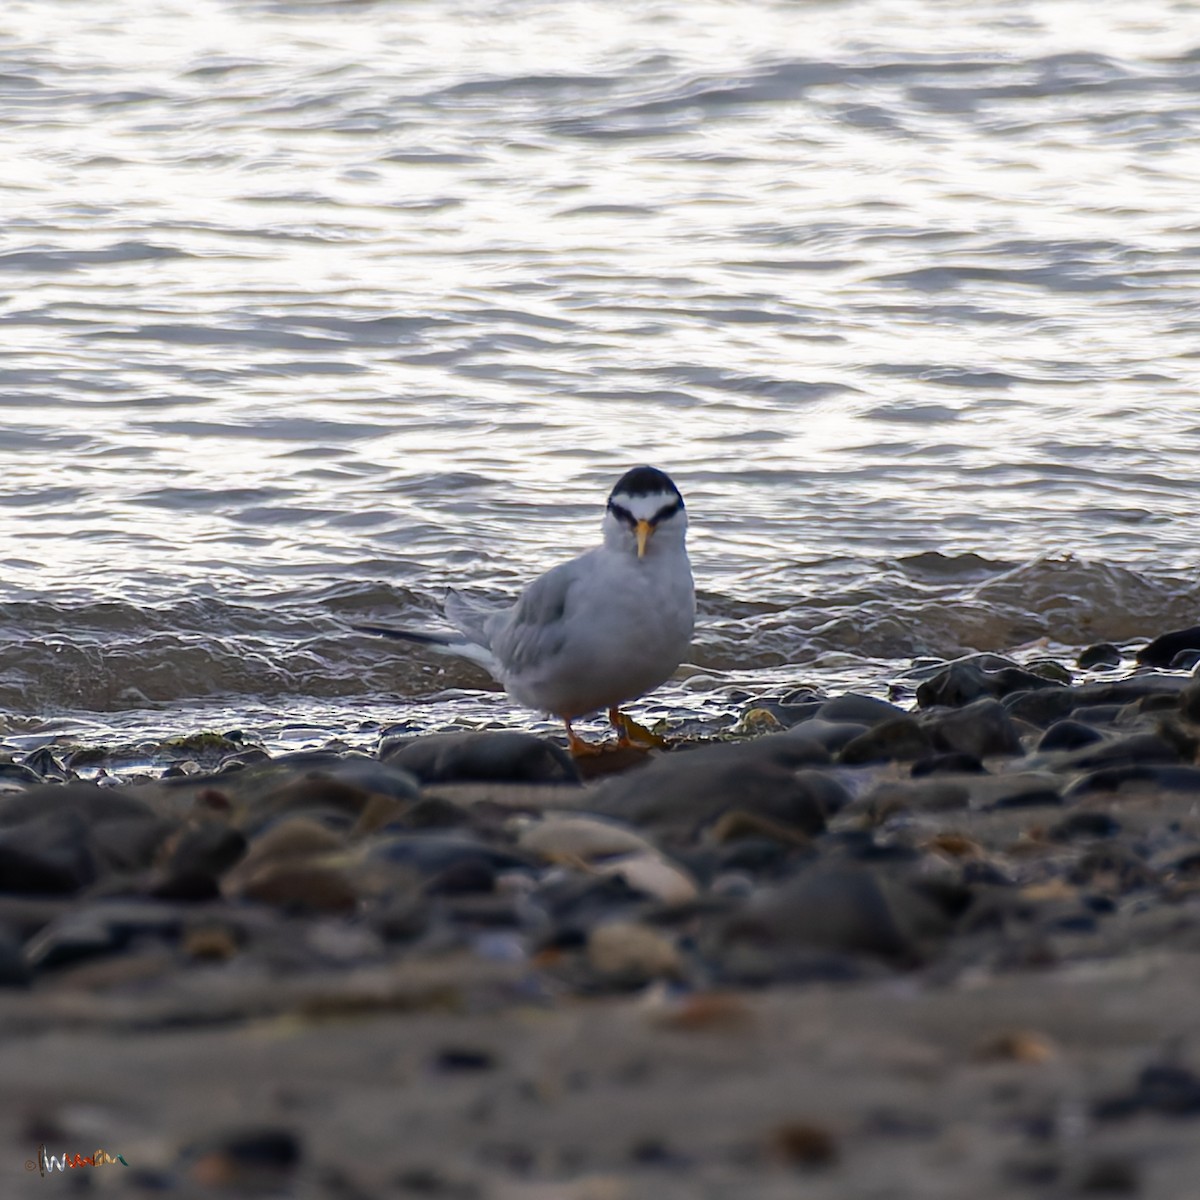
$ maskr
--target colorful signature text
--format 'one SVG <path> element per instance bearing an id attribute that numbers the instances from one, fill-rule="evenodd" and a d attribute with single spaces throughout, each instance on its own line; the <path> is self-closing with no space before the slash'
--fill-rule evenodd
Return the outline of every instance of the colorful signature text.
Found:
<path id="1" fill-rule="evenodd" d="M 120 1164 L 126 1166 L 130 1165 L 121 1154 L 111 1155 L 102 1149 L 98 1150 L 91 1156 L 71 1155 L 54 1156 L 47 1153 L 45 1145 L 39 1145 L 37 1161 L 27 1160 L 24 1167 L 28 1171 L 38 1170 L 43 1177 L 49 1172 L 78 1168 L 88 1166 L 115 1165 Z"/>

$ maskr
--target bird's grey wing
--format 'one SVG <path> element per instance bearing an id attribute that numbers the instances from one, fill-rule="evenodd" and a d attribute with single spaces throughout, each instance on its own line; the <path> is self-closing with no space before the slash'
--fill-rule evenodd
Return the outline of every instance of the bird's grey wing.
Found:
<path id="1" fill-rule="evenodd" d="M 492 618 L 488 627 L 490 647 L 503 670 L 509 673 L 525 673 L 536 670 L 561 651 L 566 639 L 566 623 L 570 615 L 575 587 L 579 577 L 578 559 L 555 567 L 533 581 L 524 591 L 513 608 Z"/>
<path id="2" fill-rule="evenodd" d="M 475 644 L 486 647 L 490 646 L 489 622 L 509 612 L 511 606 L 499 607 L 472 599 L 452 588 L 447 594 L 444 605 L 444 612 L 448 621 L 467 638 Z"/>

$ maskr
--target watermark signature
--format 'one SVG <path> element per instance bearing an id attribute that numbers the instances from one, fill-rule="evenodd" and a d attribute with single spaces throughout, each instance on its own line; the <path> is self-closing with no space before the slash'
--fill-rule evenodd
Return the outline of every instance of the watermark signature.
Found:
<path id="1" fill-rule="evenodd" d="M 71 1169 L 88 1166 L 115 1165 L 120 1164 L 126 1166 L 130 1165 L 121 1154 L 113 1155 L 99 1148 L 92 1156 L 70 1155 L 54 1156 L 47 1153 L 45 1144 L 39 1146 L 37 1159 L 26 1160 L 25 1167 L 26 1171 L 38 1170 L 43 1177 L 49 1172 Z"/>

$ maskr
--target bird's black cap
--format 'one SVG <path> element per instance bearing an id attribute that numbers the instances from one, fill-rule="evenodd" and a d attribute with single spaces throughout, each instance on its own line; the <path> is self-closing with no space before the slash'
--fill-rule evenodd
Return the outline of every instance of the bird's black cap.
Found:
<path id="1" fill-rule="evenodd" d="M 661 494 L 673 495 L 681 498 L 678 488 L 664 472 L 651 466 L 638 466 L 627 471 L 613 487 L 610 497 L 622 495 L 633 497 Z"/>

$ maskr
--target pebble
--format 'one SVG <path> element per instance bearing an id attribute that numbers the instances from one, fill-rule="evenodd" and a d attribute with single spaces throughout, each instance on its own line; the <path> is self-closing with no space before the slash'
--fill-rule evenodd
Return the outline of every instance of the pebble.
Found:
<path id="1" fill-rule="evenodd" d="M 250 875 L 266 863 L 307 860 L 335 853 L 345 846 L 346 838 L 310 817 L 295 816 L 284 819 L 261 832 L 250 841 L 236 869 L 229 874 L 230 885 L 236 887 L 237 881 Z"/>
<path id="2" fill-rule="evenodd" d="M 357 906 L 358 894 L 349 875 L 339 868 L 309 863 L 267 863 L 241 878 L 232 894 L 243 899 L 274 906 L 296 914 L 319 913 L 353 913 Z"/>
<path id="3" fill-rule="evenodd" d="M 912 778 L 919 778 L 935 775 L 950 775 L 967 773 L 980 774 L 988 773 L 980 758 L 968 752 L 957 751 L 934 754 L 913 762 L 910 771 Z"/>
<path id="4" fill-rule="evenodd" d="M 839 753 L 839 762 L 844 765 L 855 766 L 881 762 L 910 761 L 927 756 L 934 748 L 933 740 L 928 731 L 912 716 L 903 714 L 881 721 L 846 744 Z"/>
<path id="5" fill-rule="evenodd" d="M 696 882 L 687 872 L 658 854 L 642 852 L 611 859 L 592 867 L 599 875 L 621 878 L 632 889 L 669 906 L 682 906 L 695 900 L 700 893 Z"/>
<path id="6" fill-rule="evenodd" d="M 1013 756 L 1021 753 L 1022 745 L 1016 722 L 1002 704 L 992 698 L 984 697 L 962 708 L 930 716 L 925 725 L 937 750 L 949 753 L 969 754 L 981 759 L 996 756 Z"/>
<path id="7" fill-rule="evenodd" d="M 823 748 L 830 757 L 838 754 L 847 744 L 867 731 L 869 724 L 846 721 L 833 721 L 814 714 L 790 730 L 790 740 Z M 821 765 L 823 760 L 814 750 L 810 758 L 811 765 Z"/>
<path id="8" fill-rule="evenodd" d="M 587 960 L 592 969 L 606 981 L 625 986 L 641 986 L 655 979 L 680 977 L 684 971 L 682 959 L 673 941 L 663 934 L 642 924 L 624 921 L 613 921 L 597 925 L 590 933 L 587 943 Z"/>
<path id="9" fill-rule="evenodd" d="M 1092 670 L 1098 668 L 1115 668 L 1121 665 L 1122 657 L 1120 649 L 1111 643 L 1099 643 L 1088 647 L 1079 654 L 1076 661 L 1078 667 L 1084 670 Z"/>
<path id="10" fill-rule="evenodd" d="M 1082 720 L 1062 719 L 1054 722 L 1042 735 L 1037 744 L 1036 750 L 1042 754 L 1057 751 L 1070 751 L 1093 745 L 1104 740 L 1105 734 L 1093 724 L 1086 723 Z"/>
<path id="11" fill-rule="evenodd" d="M 199 824 L 185 829 L 172 841 L 164 869 L 170 877 L 199 875 L 216 879 L 246 855 L 248 842 L 243 832 L 220 821 L 204 821 Z"/>
<path id="12" fill-rule="evenodd" d="M 480 781 L 495 782 L 567 783 L 579 781 L 579 772 L 569 754 L 555 743 L 520 732 L 501 731 L 463 734 L 428 735 L 384 745 L 382 755 L 384 762 L 408 771 L 423 783 Z"/>
<path id="13" fill-rule="evenodd" d="M 768 1138 L 768 1147 L 770 1154 L 787 1166 L 809 1169 L 830 1167 L 836 1163 L 839 1157 L 838 1142 L 833 1133 L 825 1127 L 814 1123 L 793 1121 L 772 1130 Z"/>
<path id="14" fill-rule="evenodd" d="M 910 966 L 924 958 L 923 940 L 930 931 L 943 923 L 933 906 L 904 885 L 890 881 L 875 871 L 858 867 L 827 866 L 810 868 L 786 883 L 757 894 L 726 925 L 722 935 L 727 942 L 745 940 L 784 951 L 797 946 L 875 957 Z"/>
<path id="15" fill-rule="evenodd" d="M 849 722 L 873 726 L 905 715 L 902 709 L 891 703 L 872 696 L 850 692 L 821 703 L 815 714 L 818 718 L 828 722 Z"/>
<path id="16" fill-rule="evenodd" d="M 71 964 L 84 959 L 121 952 L 139 940 L 176 940 L 183 929 L 184 915 L 176 906 L 139 899 L 100 901 L 67 913 L 51 922 L 25 944 L 24 959 L 32 970 L 39 971 Z"/>
<path id="17" fill-rule="evenodd" d="M 617 777 L 604 784 L 591 803 L 594 811 L 620 819 L 649 832 L 666 844 L 691 841 L 701 830 L 735 807 L 767 818 L 807 834 L 819 833 L 825 827 L 828 799 L 846 794 L 832 778 L 822 775 L 818 784 L 810 774 L 799 775 L 788 767 L 750 757 L 733 748 L 727 755 L 702 750 L 662 757 L 632 774 Z"/>
<path id="18" fill-rule="evenodd" d="M 982 1061 L 1007 1061 L 1034 1064 L 1049 1062 L 1060 1057 L 1060 1050 L 1053 1040 L 1038 1031 L 1030 1030 L 1013 1030 L 995 1034 L 984 1039 L 975 1049 L 974 1057 Z"/>
<path id="19" fill-rule="evenodd" d="M 0 926 L 0 988 L 15 987 L 26 987 L 32 981 L 32 972 L 22 953 L 21 941 L 15 934 Z"/>
<path id="20" fill-rule="evenodd" d="M 1092 1105 L 1092 1115 L 1095 1120 L 1104 1121 L 1130 1118 L 1144 1112 L 1150 1112 L 1177 1117 L 1200 1117 L 1200 1076 L 1182 1064 L 1169 1062 L 1150 1062 L 1141 1071 L 1129 1090 L 1100 1098 Z"/>
<path id="21" fill-rule="evenodd" d="M 207 1189 L 246 1194 L 277 1194 L 294 1174 L 302 1161 L 303 1152 L 300 1140 L 291 1130 L 284 1128 L 238 1129 L 215 1135 L 204 1141 L 185 1146 L 180 1153 L 180 1161 L 191 1181 Z"/>
<path id="22" fill-rule="evenodd" d="M 1098 793 L 1139 791 L 1143 793 L 1164 792 L 1200 793 L 1200 767 L 1182 766 L 1129 763 L 1129 764 L 1092 771 L 1074 780 L 1065 790 L 1064 799 L 1069 802 Z"/>
<path id="23" fill-rule="evenodd" d="M 28 765 L 24 765 L 9 761 L 0 760 L 0 781 L 20 786 L 32 784 L 41 784 L 42 776 Z"/>
<path id="24" fill-rule="evenodd" d="M 1136 658 L 1140 666 L 1167 667 L 1180 652 L 1189 651 L 1200 651 L 1200 626 L 1195 626 L 1173 631 L 1157 636 L 1138 652 Z"/>
<path id="25" fill-rule="evenodd" d="M 533 868 L 533 859 L 504 846 L 490 844 L 484 840 L 464 834 L 432 831 L 383 835 L 371 841 L 364 849 L 364 861 L 409 866 L 424 875 L 431 875 L 466 861 L 482 862 L 494 871 L 527 871 Z"/>
<path id="26" fill-rule="evenodd" d="M 1048 805 L 1059 806 L 1062 802 L 1062 779 L 1051 771 L 1013 771 L 1005 775 L 972 777 L 969 785 L 971 806 L 980 809 L 1021 808 Z"/>
<path id="27" fill-rule="evenodd" d="M 958 708 L 984 698 L 996 698 L 1061 686 L 1054 682 L 1014 664 L 1008 664 L 995 668 L 976 659 L 964 659 L 952 663 L 939 673 L 919 685 L 916 692 L 917 705 L 923 709 L 943 706 Z"/>
<path id="28" fill-rule="evenodd" d="M 60 809 L 0 829 L 0 890 L 16 893 L 49 894 L 68 894 L 77 892 L 95 880 L 99 870 L 91 840 L 91 831 L 85 817 L 75 811 Z"/>
<path id="29" fill-rule="evenodd" d="M 526 828 L 517 839 L 518 847 L 549 862 L 577 860 L 587 862 L 616 855 L 654 852 L 653 844 L 629 827 L 592 817 L 552 815 Z"/>

